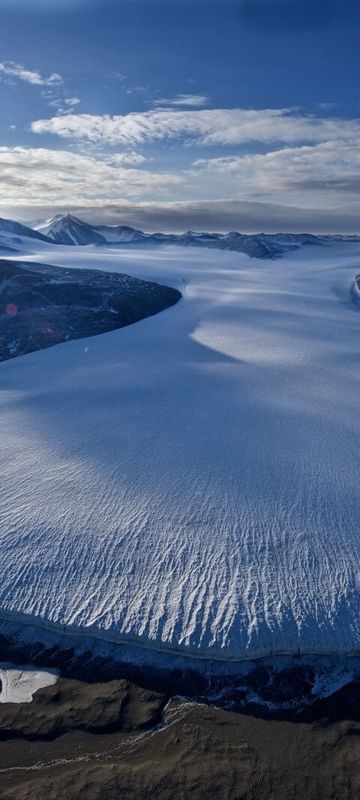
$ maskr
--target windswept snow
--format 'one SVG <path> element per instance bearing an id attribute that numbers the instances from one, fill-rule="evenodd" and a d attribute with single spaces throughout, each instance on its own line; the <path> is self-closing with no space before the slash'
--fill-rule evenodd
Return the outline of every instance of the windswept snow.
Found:
<path id="1" fill-rule="evenodd" d="M 55 684 L 58 677 L 57 673 L 53 671 L 39 670 L 35 670 L 30 667 L 19 668 L 8 664 L 0 664 L 0 680 L 1 684 L 0 697 L 0 703 L 30 703 L 34 695 L 38 690 Z"/>
<path id="2" fill-rule="evenodd" d="M 11 220 L 0 218 L 0 256 L 15 252 L 31 252 L 35 249 L 38 249 L 42 242 L 49 244 L 50 240 L 41 233 L 17 222 Z"/>
<path id="3" fill-rule="evenodd" d="M 0 610 L 118 637 L 140 637 L 158 644 L 186 647 L 199 653 L 237 657 L 250 652 L 307 649 L 313 651 L 360 648 L 360 615 L 359 482 L 360 311 L 354 301 L 354 279 L 359 270 L 359 244 L 339 243 L 323 248 L 310 246 L 276 261 L 257 261 L 238 253 L 166 246 L 157 250 L 59 247 L 41 251 L 41 259 L 61 265 L 113 270 L 180 288 L 184 300 L 177 306 L 127 328 L 12 360 L 0 366 L 1 395 L 0 516 L 1 555 Z"/>

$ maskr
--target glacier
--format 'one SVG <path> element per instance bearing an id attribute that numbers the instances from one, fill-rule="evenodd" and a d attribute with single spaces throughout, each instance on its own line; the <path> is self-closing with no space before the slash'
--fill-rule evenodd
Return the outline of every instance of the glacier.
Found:
<path id="1" fill-rule="evenodd" d="M 175 306 L 129 327 L 84 340 L 72 341 L 0 364 L 1 447 L 0 460 L 0 617 L 100 636 L 116 641 L 222 659 L 238 659 L 260 653 L 301 652 L 360 652 L 359 443 L 359 370 L 360 296 L 355 279 L 359 269 L 359 243 L 341 241 L 291 252 L 277 261 L 254 260 L 241 253 L 171 246 L 152 248 L 40 245 L 22 259 L 63 266 L 119 272 L 179 288 L 184 298 Z"/>

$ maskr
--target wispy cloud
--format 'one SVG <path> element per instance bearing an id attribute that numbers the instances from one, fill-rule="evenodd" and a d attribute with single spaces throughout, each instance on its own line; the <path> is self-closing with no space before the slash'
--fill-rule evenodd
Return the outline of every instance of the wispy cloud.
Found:
<path id="1" fill-rule="evenodd" d="M 126 151 L 128 152 L 118 153 L 105 158 L 106 162 L 114 166 L 127 165 L 137 165 L 144 164 L 147 159 L 140 153 L 133 151 Z"/>
<path id="2" fill-rule="evenodd" d="M 81 102 L 79 98 L 75 97 L 68 97 L 64 91 L 53 91 L 47 90 L 43 92 L 43 97 L 47 100 L 47 104 L 57 110 L 57 114 L 59 115 L 68 113 Z"/>
<path id="3" fill-rule="evenodd" d="M 158 172 L 137 168 L 138 164 L 143 163 L 143 156 L 135 153 L 124 153 L 101 159 L 93 156 L 43 148 L 9 147 L 0 147 L 0 195 L 3 201 L 9 203 L 36 197 L 39 202 L 47 203 L 56 202 L 68 202 L 70 196 L 76 202 L 107 202 L 111 199 L 118 200 L 124 197 L 140 198 L 151 197 L 165 197 L 184 180 L 181 176 L 166 172 Z"/>
<path id="4" fill-rule="evenodd" d="M 205 95 L 189 94 L 179 94 L 172 98 L 161 98 L 153 101 L 153 106 L 170 107 L 199 107 L 207 105 L 209 102 L 209 97 Z"/>
<path id="5" fill-rule="evenodd" d="M 77 105 L 81 102 L 79 98 L 75 97 L 66 97 L 64 100 L 64 104 L 69 107 L 73 107 Z"/>
<path id="6" fill-rule="evenodd" d="M 45 77 L 37 70 L 30 70 L 15 62 L 9 61 L 4 62 L 0 62 L 0 75 L 6 76 L 13 79 L 17 79 L 33 85 L 44 86 L 52 86 L 56 84 L 60 84 L 62 80 L 61 76 L 57 73 L 52 73 L 49 77 Z"/>
<path id="7" fill-rule="evenodd" d="M 42 88 L 42 97 L 46 100 L 48 105 L 56 109 L 58 115 L 69 113 L 70 110 L 75 108 L 80 102 L 79 98 L 75 96 L 71 96 L 64 85 L 61 75 L 55 72 L 46 77 L 37 70 L 31 70 L 16 62 L 10 61 L 0 62 L 0 77 L 10 82 L 19 81 L 29 84 L 33 86 Z"/>
<path id="8" fill-rule="evenodd" d="M 245 143 L 286 144 L 358 139 L 360 132 L 360 119 L 319 118 L 314 116 L 301 115 L 289 109 L 269 109 L 251 110 L 236 108 L 230 109 L 179 110 L 154 109 L 149 111 L 118 116 L 82 114 L 69 114 L 64 117 L 56 117 L 34 121 L 31 126 L 32 131 L 39 134 L 54 134 L 64 138 L 82 139 L 94 142 L 105 142 L 129 146 L 168 139 L 182 139 L 189 143 L 207 145 L 240 145 Z"/>

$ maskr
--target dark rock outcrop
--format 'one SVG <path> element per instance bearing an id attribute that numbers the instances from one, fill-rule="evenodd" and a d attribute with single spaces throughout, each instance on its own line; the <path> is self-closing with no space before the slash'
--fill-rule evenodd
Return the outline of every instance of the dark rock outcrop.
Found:
<path id="1" fill-rule="evenodd" d="M 73 339 L 91 336 L 120 328 L 152 315 L 176 303 L 182 296 L 176 289 L 121 274 L 79 269 L 68 269 L 46 265 L 0 259 L 0 361 Z"/>

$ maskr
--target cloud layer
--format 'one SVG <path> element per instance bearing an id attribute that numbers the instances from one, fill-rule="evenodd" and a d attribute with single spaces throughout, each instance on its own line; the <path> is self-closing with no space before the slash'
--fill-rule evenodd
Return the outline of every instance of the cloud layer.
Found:
<path id="1" fill-rule="evenodd" d="M 359 194 L 360 182 L 360 152 L 355 142 L 328 142 L 318 144 L 282 148 L 265 153 L 256 153 L 195 160 L 184 168 L 176 170 L 160 170 L 158 161 L 148 162 L 143 154 L 130 149 L 110 154 L 92 155 L 45 148 L 0 147 L 0 191 L 3 205 L 24 204 L 35 196 L 38 203 L 49 206 L 68 205 L 70 197 L 75 206 L 106 206 L 121 203 L 127 198 L 139 201 L 156 201 L 156 208 L 160 209 L 159 201 L 167 201 L 167 220 L 169 220 L 169 202 L 173 201 L 172 212 L 176 207 L 176 221 L 180 220 L 180 208 L 207 209 L 206 200 L 212 201 L 204 218 L 209 227 L 227 229 L 234 227 L 231 203 L 240 204 L 243 210 L 250 199 L 251 210 L 259 206 L 262 210 L 262 216 L 255 228 L 264 227 L 259 222 L 270 223 L 269 212 L 264 216 L 264 208 L 282 208 L 282 221 L 277 217 L 281 229 L 285 230 L 301 219 L 308 230 L 318 229 L 328 230 L 325 221 L 328 216 L 331 230 L 349 230 L 344 224 L 345 210 L 351 215 L 350 229 L 354 232 L 354 217 L 360 210 Z M 184 224 L 196 228 L 196 215 L 193 221 L 185 215 Z M 217 224 L 213 211 L 223 209 L 221 219 Z M 301 207 L 302 213 L 294 219 L 292 209 Z M 323 209 L 314 214 L 314 206 Z M 232 202 L 224 205 L 225 199 Z"/>
<path id="2" fill-rule="evenodd" d="M 288 109 L 268 109 L 252 110 L 237 108 L 233 109 L 214 109 L 188 110 L 156 109 L 144 112 L 115 116 L 83 114 L 69 114 L 61 118 L 55 117 L 33 121 L 31 128 L 33 132 L 39 134 L 52 134 L 65 138 L 83 139 L 93 142 L 104 142 L 112 144 L 133 145 L 169 139 L 185 139 L 193 143 L 204 145 L 239 145 L 252 142 L 263 143 L 291 143 L 332 141 L 358 138 L 360 133 L 360 123 L 358 119 L 351 120 L 320 118 L 296 113 Z"/>
<path id="3" fill-rule="evenodd" d="M 196 160 L 193 166 L 202 173 L 202 180 L 215 187 L 220 181 L 224 191 L 229 191 L 235 185 L 240 188 L 243 196 L 272 199 L 286 197 L 289 202 L 299 202 L 300 197 L 306 204 L 313 205 L 315 199 L 325 207 L 334 203 L 334 195 L 347 195 L 357 200 L 360 184 L 360 151 L 356 141 L 343 141 L 339 140 L 295 147 L 286 147 L 263 154 L 249 154 L 242 156 L 231 156 Z"/>
<path id="4" fill-rule="evenodd" d="M 40 147 L 0 147 L 0 188 L 3 205 L 22 203 L 36 195 L 39 203 L 51 207 L 68 206 L 69 197 L 77 209 L 101 206 L 107 209 L 134 201 L 147 203 L 147 220 L 151 218 L 151 207 L 166 214 L 162 225 L 157 215 L 153 225 L 164 229 L 173 220 L 177 227 L 206 227 L 225 230 L 233 227 L 257 230 L 271 226 L 284 230 L 294 229 L 354 231 L 355 214 L 360 212 L 360 157 L 359 148 L 360 120 L 309 115 L 290 109 L 196 109 L 206 97 L 198 95 L 181 95 L 157 101 L 169 106 L 115 116 L 72 113 L 72 108 L 79 102 L 77 97 L 53 98 L 48 88 L 49 99 L 58 109 L 58 115 L 31 123 L 33 134 L 58 136 L 58 144 L 67 138 L 72 142 L 72 150 Z M 47 78 L 16 66 L 30 77 L 18 77 L 31 82 L 55 86 L 60 77 L 55 73 Z M 243 210 L 261 209 L 261 217 L 256 224 Z M 162 145 L 171 140 L 171 148 L 167 148 L 167 169 L 162 168 Z M 235 226 L 232 202 L 242 215 Z M 344 221 L 347 213 L 350 220 L 350 229 Z M 222 216 L 216 225 L 215 212 Z M 202 211 L 198 219 L 197 212 L 200 203 Z M 187 216 L 192 208 L 193 221 Z M 273 211 L 280 208 L 282 217 Z M 154 143 L 158 147 L 153 157 Z"/>
<path id="5" fill-rule="evenodd" d="M 235 230 L 249 233 L 264 232 L 290 232 L 341 233 L 348 234 L 359 233 L 359 216 L 355 208 L 345 206 L 325 211 L 314 208 L 308 209 L 289 207 L 273 204 L 225 200 L 227 201 L 170 203 L 162 202 L 134 203 L 127 201 L 97 205 L 76 203 L 56 204 L 0 204 L 0 214 L 25 221 L 34 221 L 59 213 L 72 213 L 91 223 L 116 224 L 125 224 L 148 231 L 181 232 L 191 229 L 224 232 Z"/>
<path id="6" fill-rule="evenodd" d="M 135 165 L 143 162 L 142 156 L 132 152 L 114 155 L 104 159 L 97 159 L 92 156 L 44 148 L 0 147 L 0 193 L 3 203 L 16 202 L 19 198 L 31 200 L 35 196 L 40 203 L 67 202 L 71 198 L 81 202 L 103 202 L 124 197 L 155 196 L 166 196 L 171 189 L 182 182 L 182 177 L 171 173 L 136 169 Z"/>

